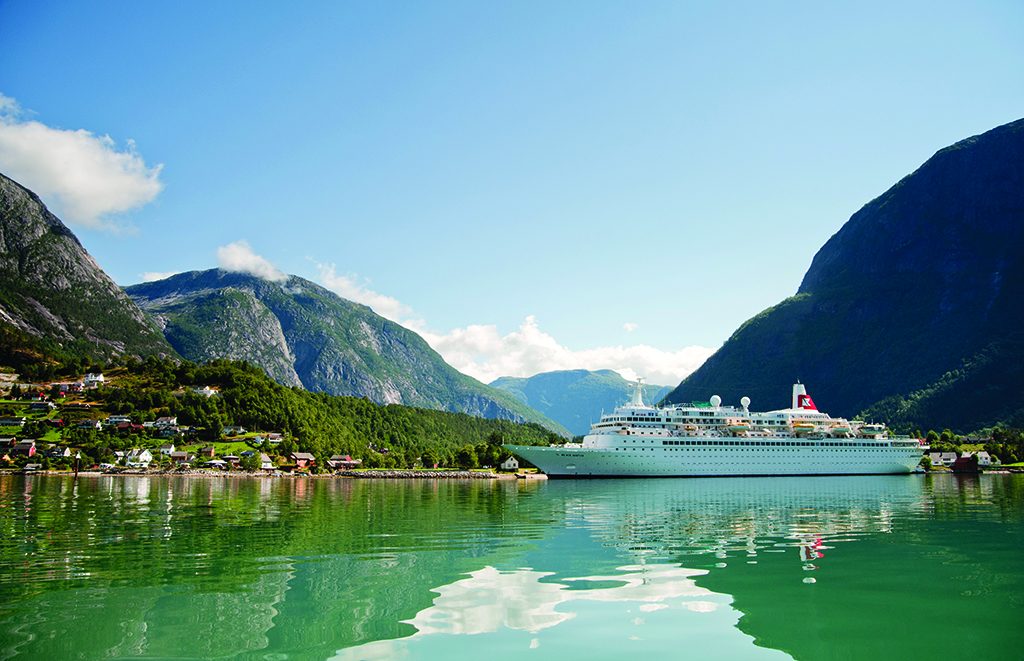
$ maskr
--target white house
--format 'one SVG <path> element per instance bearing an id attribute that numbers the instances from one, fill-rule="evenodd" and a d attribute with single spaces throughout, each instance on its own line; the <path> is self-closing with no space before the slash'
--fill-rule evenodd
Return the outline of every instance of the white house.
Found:
<path id="1" fill-rule="evenodd" d="M 175 448 L 174 444 L 167 445 L 161 446 L 160 450 L 160 454 L 169 456 L 175 452 Z"/>
<path id="2" fill-rule="evenodd" d="M 101 373 L 87 373 L 83 380 L 83 384 L 85 388 L 96 387 L 105 383 L 105 376 Z"/>
<path id="3" fill-rule="evenodd" d="M 989 466 L 993 463 L 991 455 L 985 451 L 979 451 L 977 454 L 978 466 Z"/>
<path id="4" fill-rule="evenodd" d="M 213 389 L 208 386 L 205 386 L 201 388 L 194 388 L 193 391 L 197 394 L 204 396 L 208 398 L 215 395 L 219 394 L 217 390 Z"/>
<path id="5" fill-rule="evenodd" d="M 153 459 L 152 453 L 147 449 L 140 449 L 136 448 L 129 452 L 125 460 L 126 466 L 134 468 L 147 468 Z"/>
<path id="6" fill-rule="evenodd" d="M 956 452 L 946 452 L 941 454 L 940 460 L 940 464 L 948 467 L 953 465 L 958 458 Z"/>
<path id="7" fill-rule="evenodd" d="M 269 470 L 271 471 L 276 469 L 276 467 L 267 454 L 261 452 L 260 457 L 260 466 L 261 470 Z"/>
<path id="8" fill-rule="evenodd" d="M 514 456 L 509 456 L 505 461 L 500 464 L 501 470 L 510 471 L 515 471 L 519 469 L 519 464 L 517 460 Z"/>

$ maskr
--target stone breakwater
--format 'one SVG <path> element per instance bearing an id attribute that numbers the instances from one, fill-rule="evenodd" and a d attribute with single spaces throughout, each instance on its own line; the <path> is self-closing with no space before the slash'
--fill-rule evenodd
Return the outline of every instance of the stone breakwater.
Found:
<path id="1" fill-rule="evenodd" d="M 414 470 L 397 470 L 384 469 L 380 470 L 364 470 L 340 471 L 334 474 L 345 477 L 383 479 L 495 479 L 500 475 L 492 472 L 466 471 Z"/>

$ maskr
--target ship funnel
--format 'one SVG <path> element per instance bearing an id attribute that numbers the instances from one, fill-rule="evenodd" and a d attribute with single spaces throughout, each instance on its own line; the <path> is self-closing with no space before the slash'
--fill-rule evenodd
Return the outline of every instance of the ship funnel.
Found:
<path id="1" fill-rule="evenodd" d="M 806 387 L 799 382 L 793 385 L 792 398 L 792 403 L 791 408 L 794 409 L 800 408 L 800 397 L 807 394 Z"/>

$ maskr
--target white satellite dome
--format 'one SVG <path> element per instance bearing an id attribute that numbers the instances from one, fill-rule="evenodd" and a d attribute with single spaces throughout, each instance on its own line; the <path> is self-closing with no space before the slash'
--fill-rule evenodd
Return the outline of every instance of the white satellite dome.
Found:
<path id="1" fill-rule="evenodd" d="M 710 399 L 710 404 L 714 407 L 719 407 L 723 399 L 718 395 L 713 395 Z"/>
<path id="2" fill-rule="evenodd" d="M 749 397 L 745 396 L 740 399 L 741 406 L 745 409 L 749 408 L 751 401 Z"/>

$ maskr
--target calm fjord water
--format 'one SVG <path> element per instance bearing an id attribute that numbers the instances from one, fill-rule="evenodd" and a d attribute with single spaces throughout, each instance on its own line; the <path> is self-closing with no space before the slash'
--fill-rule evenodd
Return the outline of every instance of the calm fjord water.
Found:
<path id="1" fill-rule="evenodd" d="M 651 658 L 798 659 L 1020 658 L 1019 646 L 1011 640 L 1024 606 L 1024 476 L 943 476 L 491 482 L 125 478 L 0 477 L 0 658 L 72 659 L 127 658 L 358 659 L 413 658 L 622 658 L 645 653 Z"/>

